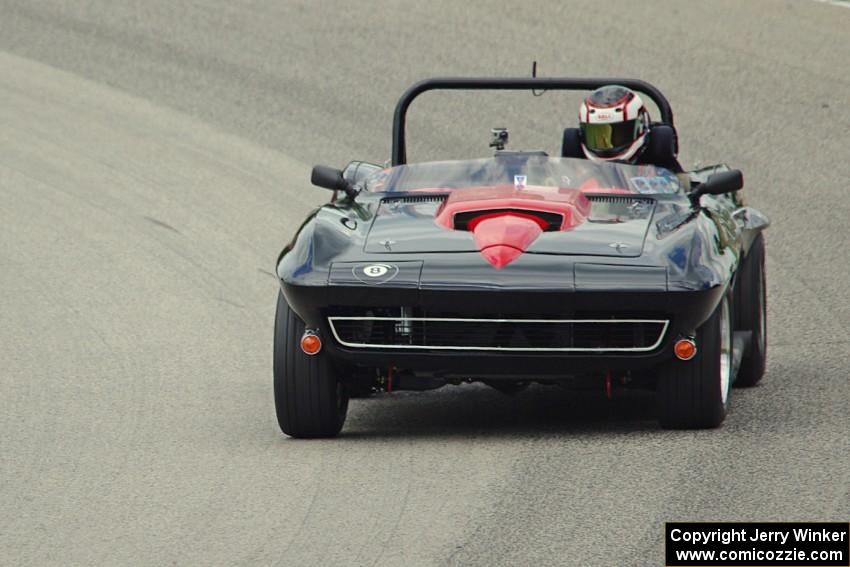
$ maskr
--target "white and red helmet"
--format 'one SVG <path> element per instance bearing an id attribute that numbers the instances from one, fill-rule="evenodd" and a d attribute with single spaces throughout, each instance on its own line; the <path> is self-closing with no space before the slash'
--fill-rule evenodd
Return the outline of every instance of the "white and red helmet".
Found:
<path id="1" fill-rule="evenodd" d="M 582 150 L 587 158 L 596 161 L 607 161 L 616 160 L 634 163 L 646 145 L 650 122 L 649 115 L 641 98 L 633 90 L 617 85 L 608 85 L 598 89 L 582 101 L 579 114 Z"/>

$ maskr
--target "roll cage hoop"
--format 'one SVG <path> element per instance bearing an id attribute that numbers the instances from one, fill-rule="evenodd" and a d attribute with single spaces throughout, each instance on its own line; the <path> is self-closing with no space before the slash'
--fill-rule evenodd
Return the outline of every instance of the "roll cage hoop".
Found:
<path id="1" fill-rule="evenodd" d="M 662 93 L 654 86 L 642 80 L 618 78 L 529 78 L 432 78 L 421 81 L 413 85 L 404 92 L 397 103 L 394 114 L 391 166 L 406 164 L 406 116 L 408 108 L 416 97 L 430 90 L 530 90 L 534 91 L 557 90 L 594 90 L 603 86 L 612 84 L 621 85 L 648 96 L 658 107 L 661 114 L 662 122 L 673 126 L 673 113 L 669 103 Z"/>

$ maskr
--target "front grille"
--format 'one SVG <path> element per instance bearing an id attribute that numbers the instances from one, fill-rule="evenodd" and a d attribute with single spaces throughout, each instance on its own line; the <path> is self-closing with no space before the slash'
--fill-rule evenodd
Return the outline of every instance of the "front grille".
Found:
<path id="1" fill-rule="evenodd" d="M 346 347 L 359 348 L 519 351 L 586 352 L 647 352 L 659 347 L 670 322 L 664 319 L 509 319 L 434 317 L 328 316 L 328 323 L 337 342 Z"/>

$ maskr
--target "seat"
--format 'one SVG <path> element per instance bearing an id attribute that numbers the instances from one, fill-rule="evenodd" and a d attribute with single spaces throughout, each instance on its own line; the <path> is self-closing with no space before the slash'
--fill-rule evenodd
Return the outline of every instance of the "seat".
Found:
<path id="1" fill-rule="evenodd" d="M 561 157 L 581 158 L 585 158 L 581 145 L 580 132 L 579 128 L 565 128 L 563 135 Z"/>
<path id="2" fill-rule="evenodd" d="M 677 135 L 675 129 L 668 124 L 662 123 L 651 123 L 647 147 L 640 157 L 640 163 L 653 165 L 667 169 L 675 173 L 681 173 L 683 170 L 677 159 L 678 147 Z"/>

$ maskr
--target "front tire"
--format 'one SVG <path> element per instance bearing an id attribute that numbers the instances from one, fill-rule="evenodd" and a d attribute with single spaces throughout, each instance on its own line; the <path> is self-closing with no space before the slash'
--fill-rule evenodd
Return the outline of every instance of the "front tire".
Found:
<path id="1" fill-rule="evenodd" d="M 659 373 L 657 389 L 659 412 L 658 417 L 660 425 L 666 429 L 701 429 L 718 427 L 724 420 L 727 410 L 732 368 L 732 333 L 731 306 L 728 297 L 724 296 L 714 313 L 696 332 L 697 353 L 691 360 L 685 361 L 674 359 L 662 366 Z"/>
<path id="2" fill-rule="evenodd" d="M 279 291 L 277 306 L 274 345 L 274 390 L 276 414 L 280 428 L 287 435 L 297 438 L 317 438 L 332 437 L 338 434 L 344 423 L 347 414 L 348 396 L 343 386 L 336 377 L 331 360 L 321 352 L 312 356 L 305 354 L 298 345 L 305 329 L 304 323 L 291 309 Z"/>

